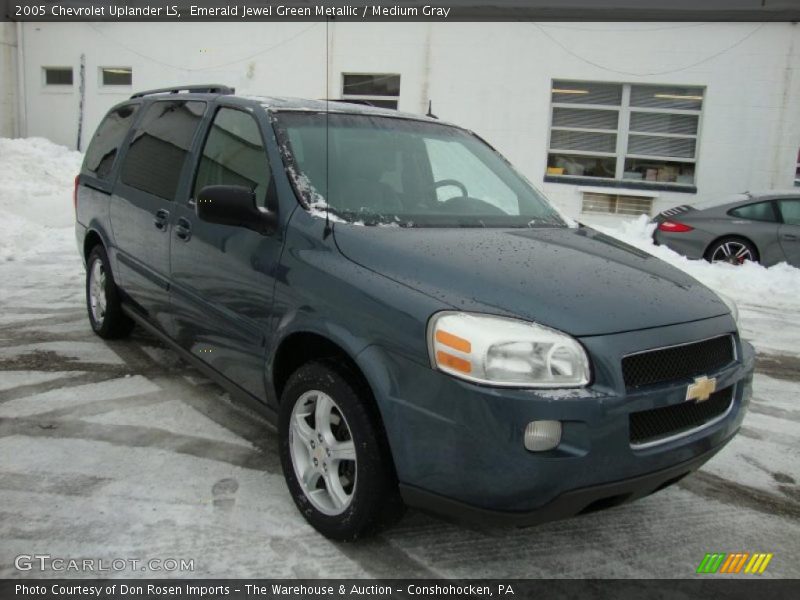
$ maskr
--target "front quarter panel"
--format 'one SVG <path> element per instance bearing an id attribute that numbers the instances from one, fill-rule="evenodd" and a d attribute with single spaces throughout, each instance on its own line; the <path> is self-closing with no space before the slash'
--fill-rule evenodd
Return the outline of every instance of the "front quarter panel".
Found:
<path id="1" fill-rule="evenodd" d="M 390 348 L 392 352 L 422 366 L 428 366 L 426 333 L 427 321 L 432 313 L 449 307 L 444 303 L 362 267 L 345 258 L 336 247 L 333 233 L 326 233 L 325 219 L 313 215 L 299 208 L 293 216 L 286 233 L 286 245 L 276 278 L 274 313 L 275 325 L 266 373 L 266 386 L 272 402 L 277 404 L 271 373 L 275 353 L 281 342 L 294 333 L 305 332 L 322 335 L 343 348 L 356 362 L 365 374 L 374 371 L 360 362 L 365 349 L 372 345 Z M 337 222 L 334 227 L 353 227 Z"/>

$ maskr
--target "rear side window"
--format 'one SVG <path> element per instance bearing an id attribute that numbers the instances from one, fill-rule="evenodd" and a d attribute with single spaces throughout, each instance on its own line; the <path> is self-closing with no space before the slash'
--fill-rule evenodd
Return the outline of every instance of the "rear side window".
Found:
<path id="1" fill-rule="evenodd" d="M 221 108 L 216 115 L 207 137 L 195 178 L 193 197 L 197 197 L 200 190 L 207 185 L 238 185 L 247 187 L 255 192 L 258 205 L 265 208 L 271 177 L 270 167 L 257 122 L 251 115 L 238 110 Z"/>
<path id="2" fill-rule="evenodd" d="M 156 101 L 148 108 L 135 132 L 121 169 L 121 179 L 125 184 L 168 200 L 174 200 L 183 167 L 193 139 L 205 109 L 205 103 L 194 101 Z"/>
<path id="3" fill-rule="evenodd" d="M 121 144 L 133 121 L 138 105 L 128 105 L 113 110 L 104 118 L 91 141 L 87 150 L 84 162 L 84 169 L 101 179 L 107 178 L 110 173 Z"/>
<path id="4" fill-rule="evenodd" d="M 728 212 L 732 216 L 752 220 L 760 221 L 775 222 L 777 221 L 772 201 L 767 201 L 747 205 L 736 208 Z"/>

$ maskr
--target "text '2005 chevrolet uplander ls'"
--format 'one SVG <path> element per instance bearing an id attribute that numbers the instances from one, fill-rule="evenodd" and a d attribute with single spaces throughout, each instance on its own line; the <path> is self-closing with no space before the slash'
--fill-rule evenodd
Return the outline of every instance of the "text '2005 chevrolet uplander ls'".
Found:
<path id="1" fill-rule="evenodd" d="M 240 398 L 256 401 L 278 426 L 280 454 L 288 487 L 303 516 L 325 536 L 348 541 L 395 523 L 407 505 L 461 519 L 527 525 L 611 506 L 661 490 L 699 467 L 730 440 L 740 427 L 751 392 L 754 353 L 738 334 L 734 306 L 665 262 L 588 228 L 568 226 L 537 191 L 488 145 L 472 133 L 434 119 L 344 103 L 236 96 L 222 85 L 138 93 L 109 112 L 91 141 L 75 189 L 78 244 L 87 264 L 87 304 L 92 327 L 100 337 L 121 337 L 137 322 Z"/>

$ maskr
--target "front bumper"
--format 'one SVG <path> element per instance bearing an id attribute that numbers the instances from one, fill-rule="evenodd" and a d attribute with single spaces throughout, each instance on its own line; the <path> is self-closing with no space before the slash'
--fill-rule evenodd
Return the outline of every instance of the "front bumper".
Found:
<path id="1" fill-rule="evenodd" d="M 629 413 L 678 404 L 685 401 L 687 382 L 674 382 L 627 394 L 620 369 L 621 357 L 634 351 L 694 341 L 736 331 L 730 315 L 705 320 L 649 330 L 581 339 L 593 361 L 594 381 L 590 388 L 574 390 L 509 390 L 476 385 L 457 380 L 386 349 L 371 346 L 358 357 L 378 401 L 404 496 L 409 504 L 448 512 L 462 506 L 481 511 L 500 512 L 531 523 L 585 511 L 590 504 L 612 503 L 645 495 L 697 468 L 733 437 L 742 422 L 751 391 L 754 354 L 748 344 L 737 341 L 737 361 L 707 376 L 717 377 L 718 389 L 732 388 L 732 406 L 726 416 L 709 426 L 679 438 L 645 448 L 632 448 L 629 429 Z M 524 428 L 531 420 L 561 420 L 563 428 L 561 444 L 552 451 L 533 453 L 523 447 Z"/>
<path id="2" fill-rule="evenodd" d="M 442 516 L 452 521 L 475 523 L 491 526 L 511 526 L 524 527 L 575 516 L 609 508 L 642 498 L 676 483 L 684 477 L 698 469 L 718 452 L 732 438 L 728 438 L 719 445 L 692 459 L 665 469 L 632 478 L 567 491 L 545 504 L 533 510 L 516 512 L 486 509 L 461 502 L 408 485 L 401 484 L 399 489 L 405 503 L 420 510 Z"/>

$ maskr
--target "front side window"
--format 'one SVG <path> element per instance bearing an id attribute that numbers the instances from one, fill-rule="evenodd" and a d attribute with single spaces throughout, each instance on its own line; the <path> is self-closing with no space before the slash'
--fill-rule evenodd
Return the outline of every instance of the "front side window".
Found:
<path id="1" fill-rule="evenodd" d="M 167 200 L 174 200 L 183 167 L 195 134 L 206 107 L 205 102 L 191 101 L 156 101 L 150 105 L 135 132 L 121 169 L 121 180 L 126 184 Z"/>
<path id="2" fill-rule="evenodd" d="M 257 121 L 250 115 L 238 110 L 222 108 L 217 113 L 207 136 L 198 167 L 193 190 L 193 197 L 197 197 L 200 190 L 207 185 L 235 185 L 244 186 L 254 191 L 258 206 L 267 207 L 267 197 L 271 181 L 271 171 Z"/>
<path id="3" fill-rule="evenodd" d="M 104 179 L 109 175 L 120 146 L 132 123 L 139 105 L 128 105 L 113 110 L 104 118 L 91 141 L 87 150 L 84 162 L 84 168 L 93 173 L 97 178 Z"/>
<path id="4" fill-rule="evenodd" d="M 779 203 L 783 221 L 785 224 L 794 225 L 800 225 L 800 199 L 794 199 L 790 200 L 781 200 Z"/>
<path id="5" fill-rule="evenodd" d="M 551 90 L 551 123 L 546 174 L 553 180 L 564 177 L 595 178 L 635 182 L 693 185 L 695 180 L 699 123 L 704 94 L 704 88 L 570 81 L 554 81 Z"/>
<path id="6" fill-rule="evenodd" d="M 742 206 L 731 210 L 729 214 L 736 217 L 751 220 L 772 222 L 776 221 L 773 205 L 772 201 L 766 201 Z"/>
<path id="7" fill-rule="evenodd" d="M 419 121 L 362 115 L 286 113 L 278 113 L 280 142 L 298 190 L 310 206 L 328 206 L 331 212 L 346 220 L 368 224 L 395 224 L 409 226 L 474 227 L 509 227 L 564 226 L 563 222 L 541 194 L 511 168 L 508 163 L 480 139 L 456 127 Z"/>
<path id="8" fill-rule="evenodd" d="M 392 74 L 343 74 L 342 87 L 342 98 L 346 100 L 365 103 L 372 106 L 384 108 L 397 109 L 400 95 L 400 75 Z"/>

